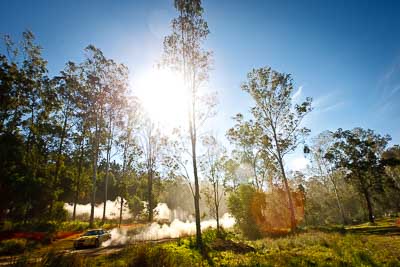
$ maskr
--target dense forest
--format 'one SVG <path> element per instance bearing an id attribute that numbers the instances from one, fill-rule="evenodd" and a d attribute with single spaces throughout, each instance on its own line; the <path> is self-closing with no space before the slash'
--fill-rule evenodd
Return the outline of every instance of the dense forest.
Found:
<path id="1" fill-rule="evenodd" d="M 219 229 L 219 219 L 227 209 L 236 220 L 236 225 L 247 238 L 254 239 L 273 234 L 292 231 L 305 226 L 348 225 L 366 222 L 374 223 L 376 218 L 398 216 L 400 209 L 400 146 L 392 143 L 390 136 L 371 129 L 355 128 L 314 133 L 303 125 L 303 119 L 313 111 L 312 95 L 300 103 L 293 100 L 294 82 L 291 75 L 277 71 L 267 66 L 250 70 L 240 88 L 254 100 L 247 114 L 232 114 L 231 128 L 225 133 L 230 147 L 224 147 L 223 143 L 204 122 L 214 118 L 219 100 L 216 95 L 203 90 L 211 72 L 212 52 L 204 49 L 203 44 L 209 33 L 199 1 L 174 1 L 179 15 L 171 22 L 171 35 L 164 37 L 163 54 L 157 66 L 179 72 L 189 93 L 188 102 L 179 104 L 188 106 L 188 123 L 169 134 L 148 115 L 130 82 L 129 72 L 126 66 L 110 58 L 94 45 L 89 45 L 81 52 L 84 59 L 80 62 L 67 61 L 63 69 L 51 76 L 41 48 L 32 31 L 24 31 L 21 37 L 4 36 L 0 60 L 0 225 L 29 225 L 52 221 L 80 220 L 75 209 L 78 204 L 91 204 L 89 226 L 108 221 L 105 204 L 103 218 L 94 218 L 95 206 L 108 200 L 118 200 L 121 208 L 127 204 L 132 214 L 132 220 L 154 221 L 153 211 L 159 202 L 167 203 L 171 208 L 184 208 L 194 215 L 197 228 L 197 245 L 203 244 L 199 222 L 205 217 L 215 218 Z M 300 151 L 310 163 L 303 171 L 291 171 L 286 164 L 288 155 Z M 66 202 L 75 206 L 73 214 L 68 214 L 64 207 Z"/>

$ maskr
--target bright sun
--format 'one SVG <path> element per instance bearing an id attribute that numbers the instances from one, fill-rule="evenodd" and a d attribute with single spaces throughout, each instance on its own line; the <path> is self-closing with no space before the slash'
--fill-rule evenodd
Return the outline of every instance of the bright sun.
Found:
<path id="1" fill-rule="evenodd" d="M 186 109 L 186 95 L 182 77 L 177 73 L 163 69 L 152 69 L 151 71 L 147 71 L 137 77 L 137 83 L 135 87 L 136 93 L 143 105 L 145 110 L 153 121 L 163 126 L 176 127 L 180 126 L 185 122 L 185 118 L 187 118 Z"/>

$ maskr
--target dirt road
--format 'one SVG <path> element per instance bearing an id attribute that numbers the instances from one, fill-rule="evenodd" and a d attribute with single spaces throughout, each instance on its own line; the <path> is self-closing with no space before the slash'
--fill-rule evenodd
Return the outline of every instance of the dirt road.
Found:
<path id="1" fill-rule="evenodd" d="M 43 247 L 39 249 L 35 250 L 28 254 L 12 256 L 6 256 L 0 257 L 0 266 L 6 266 L 11 265 L 25 258 L 27 261 L 32 263 L 41 261 L 43 255 L 47 253 L 51 250 L 53 250 L 59 253 L 72 254 L 77 254 L 86 256 L 91 257 L 96 257 L 102 255 L 108 255 L 120 252 L 124 248 L 129 245 L 132 245 L 146 243 L 161 243 L 170 242 L 176 240 L 176 239 L 171 238 L 155 240 L 137 241 L 127 243 L 123 244 L 104 246 L 97 248 L 74 249 L 73 244 L 74 240 L 80 235 L 78 233 L 77 235 L 71 236 L 64 239 L 57 240 L 50 245 Z M 134 229 L 139 227 L 143 227 L 143 225 L 130 225 L 126 226 L 123 226 L 123 228 L 128 229 Z"/>

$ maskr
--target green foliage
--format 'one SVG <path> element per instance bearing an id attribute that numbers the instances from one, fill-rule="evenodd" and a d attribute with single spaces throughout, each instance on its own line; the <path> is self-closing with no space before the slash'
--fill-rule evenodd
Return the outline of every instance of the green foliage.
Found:
<path id="1" fill-rule="evenodd" d="M 45 254 L 40 264 L 43 266 L 54 267 L 79 267 L 90 266 L 88 260 L 87 260 L 83 257 L 74 253 L 65 254 L 61 253 L 58 253 L 53 250 L 50 250 L 49 252 Z"/>
<path id="2" fill-rule="evenodd" d="M 228 208 L 230 212 L 236 219 L 236 224 L 246 237 L 251 239 L 255 239 L 261 237 L 261 234 L 256 224 L 253 216 L 251 210 L 252 201 L 257 189 L 250 185 L 241 184 L 238 189 L 230 194 L 228 200 Z"/>
<path id="3" fill-rule="evenodd" d="M 242 90 L 246 92 L 252 97 L 254 104 L 251 108 L 251 118 L 247 119 L 240 113 L 235 116 L 235 124 L 227 133 L 228 138 L 244 150 L 247 162 L 253 169 L 253 182 L 256 187 L 261 190 L 265 187 L 266 178 L 268 181 L 268 187 L 272 187 L 272 179 L 279 173 L 280 182 L 284 186 L 289 202 L 291 228 L 293 231 L 297 224 L 294 203 L 291 196 L 291 189 L 289 185 L 283 161 L 286 155 L 295 150 L 308 134 L 311 131 L 305 127 L 301 127 L 302 120 L 312 109 L 311 104 L 312 100 L 309 96 L 302 104 L 296 104 L 292 102 L 293 86 L 293 82 L 290 74 L 280 73 L 269 67 L 264 67 L 251 70 L 247 75 L 247 79 L 242 85 Z"/>
<path id="4" fill-rule="evenodd" d="M 138 215 L 140 215 L 144 208 L 144 205 L 140 198 L 136 196 L 133 197 L 128 200 L 129 211 L 130 210 L 132 214 L 132 215 L 138 218 Z"/>
<path id="5" fill-rule="evenodd" d="M 6 219 L 27 224 L 48 220 L 64 221 L 68 215 L 62 207 L 65 202 L 74 203 L 91 201 L 93 205 L 97 202 L 115 198 L 123 193 L 116 184 L 123 177 L 133 179 L 140 170 L 131 154 L 141 155 L 132 149 L 135 139 L 133 135 L 129 135 L 129 154 L 123 167 L 118 163 L 111 163 L 110 150 L 120 151 L 119 145 L 127 138 L 125 132 L 136 130 L 137 118 L 137 101 L 129 101 L 132 106 L 128 108 L 126 95 L 128 71 L 125 66 L 105 57 L 101 50 L 90 44 L 85 50 L 85 60 L 81 63 L 67 62 L 64 69 L 54 77 L 48 77 L 47 62 L 42 56 L 42 48 L 38 45 L 32 32 L 24 31 L 20 43 L 14 43 L 9 36 L 5 36 L 5 47 L 8 53 L 0 53 L 0 74 L 1 94 L 0 117 L 0 212 L 0 222 Z M 124 125 L 129 118 L 132 122 L 128 128 Z M 114 181 L 108 189 L 108 177 Z M 106 158 L 102 159 L 104 150 L 107 154 Z M 101 195 L 95 194 L 99 187 Z M 128 199 L 126 191 L 124 198 Z"/>
<path id="6" fill-rule="evenodd" d="M 94 263 L 98 266 L 163 266 L 167 267 L 190 266 L 208 266 L 206 262 L 202 258 L 200 254 L 197 250 L 189 248 L 187 243 L 183 243 L 179 245 L 172 243 L 162 245 L 156 245 L 140 244 L 129 246 L 120 253 L 109 257 L 99 257 Z"/>
<path id="7" fill-rule="evenodd" d="M 204 231 L 203 230 L 202 235 L 203 241 L 205 245 L 212 243 L 215 239 L 219 238 L 227 236 L 226 235 L 226 234 L 221 228 L 221 233 L 220 235 L 216 229 L 208 229 Z"/>
<path id="8" fill-rule="evenodd" d="M 82 231 L 88 228 L 89 227 L 89 223 L 88 222 L 74 221 L 67 221 L 60 223 L 58 227 L 58 231 Z"/>
<path id="9" fill-rule="evenodd" d="M 64 221 L 66 221 L 68 216 L 68 212 L 64 209 L 64 202 L 58 201 L 56 202 L 55 202 L 53 207 L 51 215 L 51 219 L 52 219 L 59 222 Z"/>
<path id="10" fill-rule="evenodd" d="M 254 241 L 238 242 L 228 238 L 224 240 L 217 238 L 215 230 L 208 230 L 203 233 L 203 239 L 207 248 L 205 254 L 201 254 L 194 245 L 192 238 L 182 238 L 177 241 L 159 244 L 136 244 L 130 245 L 115 254 L 95 257 L 87 257 L 74 253 L 61 254 L 55 251 L 48 251 L 37 266 L 158 266 L 189 266 L 304 266 L 400 266 L 400 239 L 398 235 L 345 234 L 335 233 L 335 228 L 331 231 L 326 233 L 314 230 L 284 237 L 276 238 L 265 238 Z M 36 266 L 32 263 L 22 257 L 18 266 Z M 361 226 L 359 227 L 372 229 L 373 227 Z M 377 222 L 384 225 L 388 222 Z"/>
<path id="11" fill-rule="evenodd" d="M 384 167 L 381 161 L 382 154 L 391 138 L 390 136 L 382 136 L 371 130 L 365 130 L 361 128 L 356 128 L 350 131 L 339 129 L 334 133 L 335 142 L 326 154 L 325 157 L 329 160 L 334 163 L 336 168 L 344 168 L 348 171 L 345 177 L 346 181 L 352 184 L 357 191 L 365 200 L 369 216 L 370 222 L 374 222 L 374 205 L 373 200 L 376 195 L 384 193 L 384 180 L 385 178 Z"/>
<path id="12" fill-rule="evenodd" d="M 27 244 L 27 240 L 25 239 L 8 239 L 10 240 L 6 240 L 0 241 L 0 255 L 10 255 L 19 254 L 24 252 Z"/>
<path id="13" fill-rule="evenodd" d="M 305 224 L 317 226 L 322 225 L 343 224 L 343 220 L 340 213 L 337 202 L 337 198 L 333 190 L 332 183 L 324 177 L 315 176 L 310 178 L 304 183 L 306 190 L 305 213 Z M 348 223 L 358 223 L 365 220 L 365 208 L 357 192 L 351 184 L 346 183 L 342 177 L 338 177 L 336 184 L 337 189 L 340 194 L 340 199 L 342 207 Z M 332 175 L 340 175 L 338 172 Z"/>

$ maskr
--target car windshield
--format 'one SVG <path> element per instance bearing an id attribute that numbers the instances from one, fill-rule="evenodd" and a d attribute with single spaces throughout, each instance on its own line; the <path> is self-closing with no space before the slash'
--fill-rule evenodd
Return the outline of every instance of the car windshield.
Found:
<path id="1" fill-rule="evenodd" d="M 99 231 L 95 230 L 91 230 L 93 231 L 88 231 L 84 234 L 82 235 L 85 236 L 92 236 L 100 234 L 99 233 Z"/>

